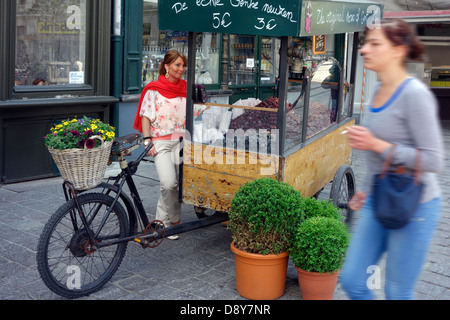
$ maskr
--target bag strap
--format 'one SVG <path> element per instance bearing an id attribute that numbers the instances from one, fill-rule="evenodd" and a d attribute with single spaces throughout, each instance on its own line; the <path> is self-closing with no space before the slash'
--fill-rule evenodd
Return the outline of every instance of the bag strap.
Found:
<path id="1" fill-rule="evenodd" d="M 417 186 L 420 182 L 420 178 L 422 171 L 421 149 L 417 148 L 415 150 L 415 163 L 414 174 L 413 174 L 415 183 Z M 391 148 L 382 168 L 382 172 L 379 177 L 381 179 L 385 178 L 386 175 L 388 171 L 394 155 L 397 146 L 395 143 Z M 404 168 L 400 166 L 399 166 L 396 168 Z"/>

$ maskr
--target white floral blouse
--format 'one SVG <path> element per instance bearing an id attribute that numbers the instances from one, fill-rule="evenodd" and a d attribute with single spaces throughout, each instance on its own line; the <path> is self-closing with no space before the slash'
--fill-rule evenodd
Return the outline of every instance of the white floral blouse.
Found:
<path id="1" fill-rule="evenodd" d="M 185 134 L 186 118 L 186 98 L 182 97 L 178 97 L 171 99 L 166 98 L 156 91 L 149 90 L 144 97 L 141 108 L 140 115 L 148 118 L 151 123 L 151 137 L 158 138 L 175 134 Z"/>
<path id="2" fill-rule="evenodd" d="M 140 115 L 148 118 L 151 123 L 151 136 L 155 139 L 169 139 L 172 135 L 175 137 L 184 136 L 186 127 L 186 97 L 178 97 L 171 99 L 166 98 L 158 92 L 153 90 L 149 90 L 144 97 L 141 108 Z M 194 118 L 198 117 L 207 107 L 202 105 L 194 105 Z"/>

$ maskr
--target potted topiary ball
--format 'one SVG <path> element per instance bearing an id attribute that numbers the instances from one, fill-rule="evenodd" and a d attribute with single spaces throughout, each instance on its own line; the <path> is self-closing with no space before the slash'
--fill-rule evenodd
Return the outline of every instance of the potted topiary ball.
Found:
<path id="1" fill-rule="evenodd" d="M 333 204 L 331 200 L 322 199 L 318 199 L 311 197 L 313 198 L 304 198 L 302 202 L 302 206 L 303 218 L 306 219 L 319 216 L 333 218 L 344 222 L 345 217 L 341 215 L 340 210 L 335 206 Z"/>
<path id="2" fill-rule="evenodd" d="M 291 240 L 290 256 L 298 272 L 298 279 L 302 294 L 304 300 L 332 300 L 337 283 L 338 272 L 342 266 L 346 251 L 349 244 L 349 233 L 346 225 L 338 219 L 327 217 L 316 216 L 307 219 L 297 227 L 297 229 L 293 234 Z"/>
<path id="3" fill-rule="evenodd" d="M 291 235 L 297 225 L 302 219 L 302 198 L 299 192 L 289 185 L 269 178 L 261 178 L 250 182 L 239 188 L 232 201 L 229 214 L 230 222 L 228 227 L 231 231 L 233 242 L 230 247 L 235 255 L 236 271 L 236 284 L 238 293 L 245 298 L 263 300 L 276 299 L 284 293 L 287 268 L 289 256 L 287 252 Z"/>

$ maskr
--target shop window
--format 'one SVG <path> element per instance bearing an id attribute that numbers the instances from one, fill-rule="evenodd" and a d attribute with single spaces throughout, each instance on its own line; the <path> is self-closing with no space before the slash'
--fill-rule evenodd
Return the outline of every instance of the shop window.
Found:
<path id="1" fill-rule="evenodd" d="M 436 88 L 450 88 L 450 67 L 448 62 L 448 58 L 450 54 L 450 23 L 430 23 L 428 24 L 419 24 L 416 26 L 419 37 L 423 44 L 424 44 L 428 63 L 412 62 L 408 64 L 410 74 L 424 81 L 429 86 Z"/>
<path id="2" fill-rule="evenodd" d="M 165 53 L 170 49 L 174 49 L 182 53 L 188 58 L 188 32 L 166 31 L 160 31 L 159 41 L 151 40 L 146 36 L 151 28 L 150 24 L 144 24 L 144 34 L 142 84 L 144 86 L 150 82 L 158 79 L 159 75 L 159 66 L 164 57 Z M 219 84 L 219 73 L 220 51 L 218 46 L 219 42 L 218 40 L 219 34 L 213 33 L 198 33 L 196 41 L 197 45 L 196 50 L 196 71 L 195 80 L 197 84 Z"/>
<path id="3" fill-rule="evenodd" d="M 87 16 L 88 10 L 86 0 L 64 0 L 60 1 L 42 0 L 29 0 L 25 1 L 17 1 L 16 8 L 16 38 L 14 86 L 19 90 L 29 86 L 46 86 L 55 85 L 59 86 L 74 85 L 83 85 L 87 83 L 86 68 L 88 62 L 86 55 L 88 27 Z"/>

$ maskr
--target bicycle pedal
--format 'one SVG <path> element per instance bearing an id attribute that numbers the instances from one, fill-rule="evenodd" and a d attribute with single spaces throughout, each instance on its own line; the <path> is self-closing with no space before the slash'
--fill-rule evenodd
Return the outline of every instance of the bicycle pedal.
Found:
<path id="1" fill-rule="evenodd" d="M 150 241 L 144 239 L 136 238 L 134 239 L 133 240 L 133 241 L 141 245 L 142 247 L 142 248 L 146 249 L 146 248 L 150 247 L 151 243 Z"/>

